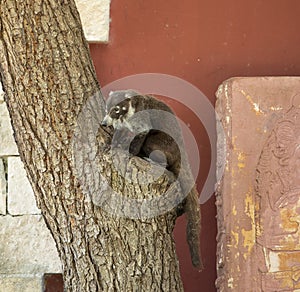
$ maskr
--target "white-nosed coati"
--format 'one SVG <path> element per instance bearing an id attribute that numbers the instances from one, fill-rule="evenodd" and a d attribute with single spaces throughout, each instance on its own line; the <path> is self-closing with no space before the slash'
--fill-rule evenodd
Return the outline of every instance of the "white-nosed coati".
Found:
<path id="1" fill-rule="evenodd" d="M 184 199 L 181 204 L 187 217 L 187 240 L 190 250 L 192 262 L 195 267 L 202 269 L 202 263 L 200 253 L 200 225 L 201 217 L 197 191 L 192 176 L 185 151 L 182 151 L 183 141 L 181 130 L 173 111 L 166 104 L 151 96 L 147 95 L 142 95 L 132 90 L 119 91 L 111 92 L 107 101 L 107 113 L 102 123 L 105 126 L 112 126 L 117 132 L 123 129 L 135 133 L 137 133 L 134 138 L 130 138 L 129 152 L 133 155 L 147 158 L 164 165 L 170 171 L 179 179 L 182 191 L 186 194 Z M 121 136 L 116 139 L 118 144 L 122 144 L 124 137 Z"/>

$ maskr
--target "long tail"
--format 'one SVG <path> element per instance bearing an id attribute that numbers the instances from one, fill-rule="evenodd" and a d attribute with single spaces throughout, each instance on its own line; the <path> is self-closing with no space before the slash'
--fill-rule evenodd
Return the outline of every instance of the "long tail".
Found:
<path id="1" fill-rule="evenodd" d="M 200 242 L 201 220 L 201 215 L 199 203 L 198 193 L 195 185 L 187 196 L 185 205 L 184 210 L 186 214 L 187 222 L 186 234 L 191 256 L 193 266 L 201 270 L 203 269 L 203 265 L 201 257 L 200 246 Z"/>

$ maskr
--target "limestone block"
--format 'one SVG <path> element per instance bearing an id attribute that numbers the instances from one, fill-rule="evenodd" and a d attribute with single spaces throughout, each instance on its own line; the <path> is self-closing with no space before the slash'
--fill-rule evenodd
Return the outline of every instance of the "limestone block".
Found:
<path id="1" fill-rule="evenodd" d="M 43 290 L 42 276 L 26 275 L 0 275 L 0 291 L 11 292 L 16 292 L 20 291 L 25 292 L 39 292 L 43 291 L 42 288 Z"/>
<path id="2" fill-rule="evenodd" d="M 5 172 L 4 163 L 3 159 L 0 159 L 0 215 L 5 215 L 6 213 L 6 195 L 7 197 L 6 190 L 7 185 L 6 180 L 6 176 Z"/>
<path id="3" fill-rule="evenodd" d="M 41 213 L 39 209 L 37 208 L 33 191 L 29 182 L 22 162 L 19 157 L 8 157 L 8 196 L 7 203 L 8 213 L 12 215 L 37 214 Z"/>
<path id="4" fill-rule="evenodd" d="M 220 138 L 218 142 L 218 166 L 225 162 L 225 168 L 222 180 L 218 186 L 216 202 L 218 209 L 218 235 L 217 264 L 218 274 L 217 285 L 218 291 L 300 291 L 300 242 L 300 138 L 300 77 L 261 77 L 257 78 L 236 78 L 225 81 L 218 90 L 216 109 L 226 134 L 225 148 Z"/>
<path id="5" fill-rule="evenodd" d="M 25 215 L 23 216 L 14 217 L 8 216 L 0 216 L 0 259 L 0 274 L 33 274 L 56 273 L 61 273 L 61 266 L 53 239 L 41 215 Z"/>
<path id="6" fill-rule="evenodd" d="M 0 103 L 0 156 L 3 156 L 18 155 L 17 147 L 13 137 L 13 133 L 10 120 L 9 114 L 5 103 Z"/>
<path id="7" fill-rule="evenodd" d="M 85 35 L 88 41 L 93 42 L 108 42 L 109 37 L 110 7 L 110 0 L 75 0 L 78 10 L 80 14 L 82 24 Z"/>

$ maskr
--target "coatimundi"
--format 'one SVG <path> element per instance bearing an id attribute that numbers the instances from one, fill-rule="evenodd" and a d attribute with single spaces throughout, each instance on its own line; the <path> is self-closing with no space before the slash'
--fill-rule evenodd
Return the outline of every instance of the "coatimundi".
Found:
<path id="1" fill-rule="evenodd" d="M 102 125 L 107 126 L 112 126 L 117 132 L 122 133 L 122 129 L 132 133 L 137 133 L 134 138 L 130 138 L 129 152 L 133 155 L 153 160 L 158 163 L 162 164 L 178 178 L 183 192 L 187 193 L 186 198 L 182 201 L 183 209 L 187 217 L 187 240 L 191 255 L 192 262 L 195 267 L 202 269 L 202 262 L 200 254 L 200 225 L 201 217 L 197 191 L 195 186 L 187 159 L 185 151 L 182 151 L 183 141 L 181 130 L 173 111 L 164 103 L 149 95 L 142 95 L 132 90 L 110 92 L 106 105 L 107 112 L 103 120 Z M 118 144 L 127 143 L 125 135 L 114 139 Z M 172 132 L 172 135 L 167 134 Z"/>

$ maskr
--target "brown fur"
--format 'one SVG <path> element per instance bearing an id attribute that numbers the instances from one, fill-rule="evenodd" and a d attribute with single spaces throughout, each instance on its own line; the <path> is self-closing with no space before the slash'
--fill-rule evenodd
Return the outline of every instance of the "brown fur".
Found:
<path id="1" fill-rule="evenodd" d="M 175 140 L 169 135 L 162 131 L 157 130 L 163 121 L 159 118 L 150 116 L 151 130 L 145 132 L 137 135 L 131 143 L 129 150 L 133 155 L 147 157 L 156 150 L 160 150 L 164 153 L 167 165 L 166 168 L 172 172 L 177 177 L 181 171 L 185 171 L 180 182 L 183 191 L 187 188 L 192 179 L 192 175 L 185 154 L 182 158 L 178 142 L 183 144 L 183 140 L 179 125 L 172 110 L 164 103 L 151 96 L 143 96 L 137 93 L 135 95 L 130 90 L 130 97 L 126 99 L 126 91 L 118 91 L 115 96 L 115 102 L 113 93 L 108 102 L 109 105 L 107 117 L 103 120 L 119 119 L 124 127 L 128 127 L 128 124 L 124 123 L 130 117 L 126 115 L 129 110 L 130 106 L 134 109 L 134 114 L 144 110 L 158 110 L 165 111 L 174 115 L 174 118 L 168 119 L 168 126 L 172 132 L 175 132 L 173 136 L 179 138 Z M 187 222 L 187 240 L 189 247 L 193 265 L 199 269 L 203 269 L 200 253 L 200 240 L 199 235 L 200 231 L 201 219 L 198 197 L 199 196 L 195 184 L 182 203 L 181 206 L 186 214 Z M 158 155 L 150 158 L 161 164 L 161 157 Z M 185 169 L 181 170 L 182 164 Z"/>

